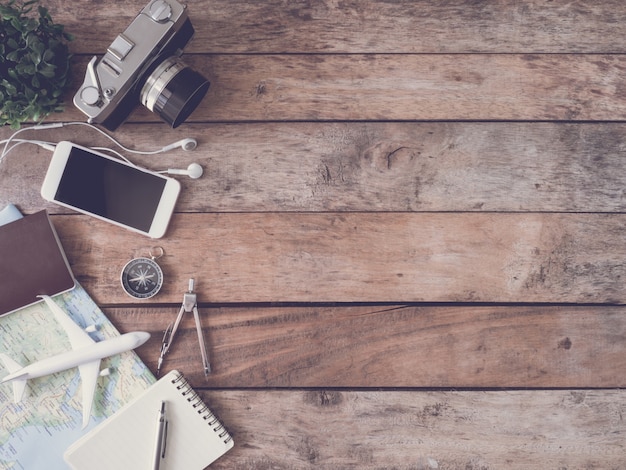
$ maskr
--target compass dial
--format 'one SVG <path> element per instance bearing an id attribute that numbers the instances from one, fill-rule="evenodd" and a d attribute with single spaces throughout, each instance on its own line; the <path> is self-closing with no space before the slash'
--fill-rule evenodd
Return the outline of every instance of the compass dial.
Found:
<path id="1" fill-rule="evenodd" d="M 121 274 L 121 283 L 126 293 L 135 298 L 142 299 L 147 299 L 152 297 L 158 293 L 162 286 L 163 282 L 163 274 L 161 268 L 153 259 L 147 258 L 135 258 L 127 263 L 124 267 Z"/>

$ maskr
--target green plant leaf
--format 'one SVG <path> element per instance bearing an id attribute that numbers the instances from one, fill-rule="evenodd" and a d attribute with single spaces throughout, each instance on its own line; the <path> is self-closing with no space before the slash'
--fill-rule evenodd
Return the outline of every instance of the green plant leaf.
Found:
<path id="1" fill-rule="evenodd" d="M 38 71 L 39 74 L 45 77 L 50 79 L 55 77 L 56 66 L 49 64 L 44 64 Z"/>
<path id="2" fill-rule="evenodd" d="M 11 24 L 14 29 L 19 32 L 23 32 L 24 28 L 24 26 L 18 17 L 15 17 L 11 19 Z"/>
<path id="3" fill-rule="evenodd" d="M 4 0 L 0 6 L 0 125 L 9 125 L 17 130 L 24 121 L 39 122 L 49 114 L 63 109 L 63 96 L 70 82 L 69 77 L 71 55 L 66 44 L 71 38 L 62 25 L 54 23 L 47 8 L 39 4 L 39 0 Z"/>
<path id="4" fill-rule="evenodd" d="M 7 94 L 10 96 L 16 96 L 17 94 L 17 88 L 11 83 L 5 80 L 3 80 L 4 89 L 5 89 Z"/>
<path id="5" fill-rule="evenodd" d="M 7 41 L 7 46 L 12 50 L 16 50 L 20 49 L 20 45 L 17 42 L 13 37 L 10 37 Z"/>
<path id="6" fill-rule="evenodd" d="M 44 51 L 43 56 L 43 60 L 44 62 L 49 63 L 53 61 L 55 56 L 54 50 L 48 49 Z"/>
<path id="7" fill-rule="evenodd" d="M 35 37 L 35 38 L 30 46 L 31 50 L 35 51 L 39 56 L 42 56 L 45 51 L 46 48 L 44 44 L 39 38 Z"/>
<path id="8" fill-rule="evenodd" d="M 19 12 L 6 6 L 1 6 L 0 9 L 0 17 L 1 15 L 4 20 L 10 21 L 15 18 L 18 18 L 20 14 Z"/>
<path id="9" fill-rule="evenodd" d="M 25 32 L 30 32 L 34 31 L 38 28 L 39 24 L 36 20 L 31 18 L 24 24 L 24 28 Z"/>

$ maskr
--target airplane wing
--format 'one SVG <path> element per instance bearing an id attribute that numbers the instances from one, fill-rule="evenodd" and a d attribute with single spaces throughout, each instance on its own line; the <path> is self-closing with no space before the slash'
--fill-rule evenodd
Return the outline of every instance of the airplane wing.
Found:
<path id="1" fill-rule="evenodd" d="M 91 411 L 95 390 L 100 372 L 100 360 L 96 360 L 82 365 L 78 367 L 81 379 L 82 391 L 83 421 L 83 430 L 87 425 L 91 415 Z M 90 345 L 97 343 L 77 324 L 48 296 L 42 295 L 41 297 L 46 303 L 66 332 L 73 350 Z"/>
<path id="2" fill-rule="evenodd" d="M 62 310 L 57 303 L 52 300 L 49 296 L 45 295 L 40 296 L 43 299 L 67 334 L 73 350 L 78 348 L 88 346 L 96 343 L 84 330 L 69 317 L 67 313 Z"/>
<path id="3" fill-rule="evenodd" d="M 27 382 L 27 379 L 21 379 L 18 377 L 12 381 L 12 385 L 14 394 L 14 400 L 17 404 L 23 397 Z M 11 358 L 4 354 L 0 354 L 0 359 L 4 365 L 10 373 L 14 373 L 22 368 L 22 366 Z"/>
<path id="4" fill-rule="evenodd" d="M 82 430 L 88 425 L 91 415 L 91 410 L 98 378 L 100 373 L 100 360 L 97 360 L 78 366 L 81 378 L 83 415 Z"/>

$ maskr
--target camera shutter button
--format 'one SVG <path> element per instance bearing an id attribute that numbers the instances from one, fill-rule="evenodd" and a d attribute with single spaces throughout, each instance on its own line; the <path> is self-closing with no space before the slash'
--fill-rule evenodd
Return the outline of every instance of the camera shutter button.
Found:
<path id="1" fill-rule="evenodd" d="M 86 86 L 81 91 L 80 97 L 84 104 L 91 106 L 95 106 L 99 103 L 101 99 L 99 89 L 93 86 Z"/>
<path id="2" fill-rule="evenodd" d="M 155 21 L 161 23 L 169 20 L 172 14 L 172 9 L 170 5 L 164 0 L 155 0 L 151 5 L 149 10 L 151 18 Z"/>

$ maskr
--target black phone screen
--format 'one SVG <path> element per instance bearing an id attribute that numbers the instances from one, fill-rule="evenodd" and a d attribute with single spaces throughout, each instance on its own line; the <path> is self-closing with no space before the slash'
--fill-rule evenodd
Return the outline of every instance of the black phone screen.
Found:
<path id="1" fill-rule="evenodd" d="M 81 149 L 73 146 L 69 156 L 55 196 L 58 201 L 145 232 L 149 231 L 162 195 L 167 179 L 141 171 L 132 167 Z"/>

